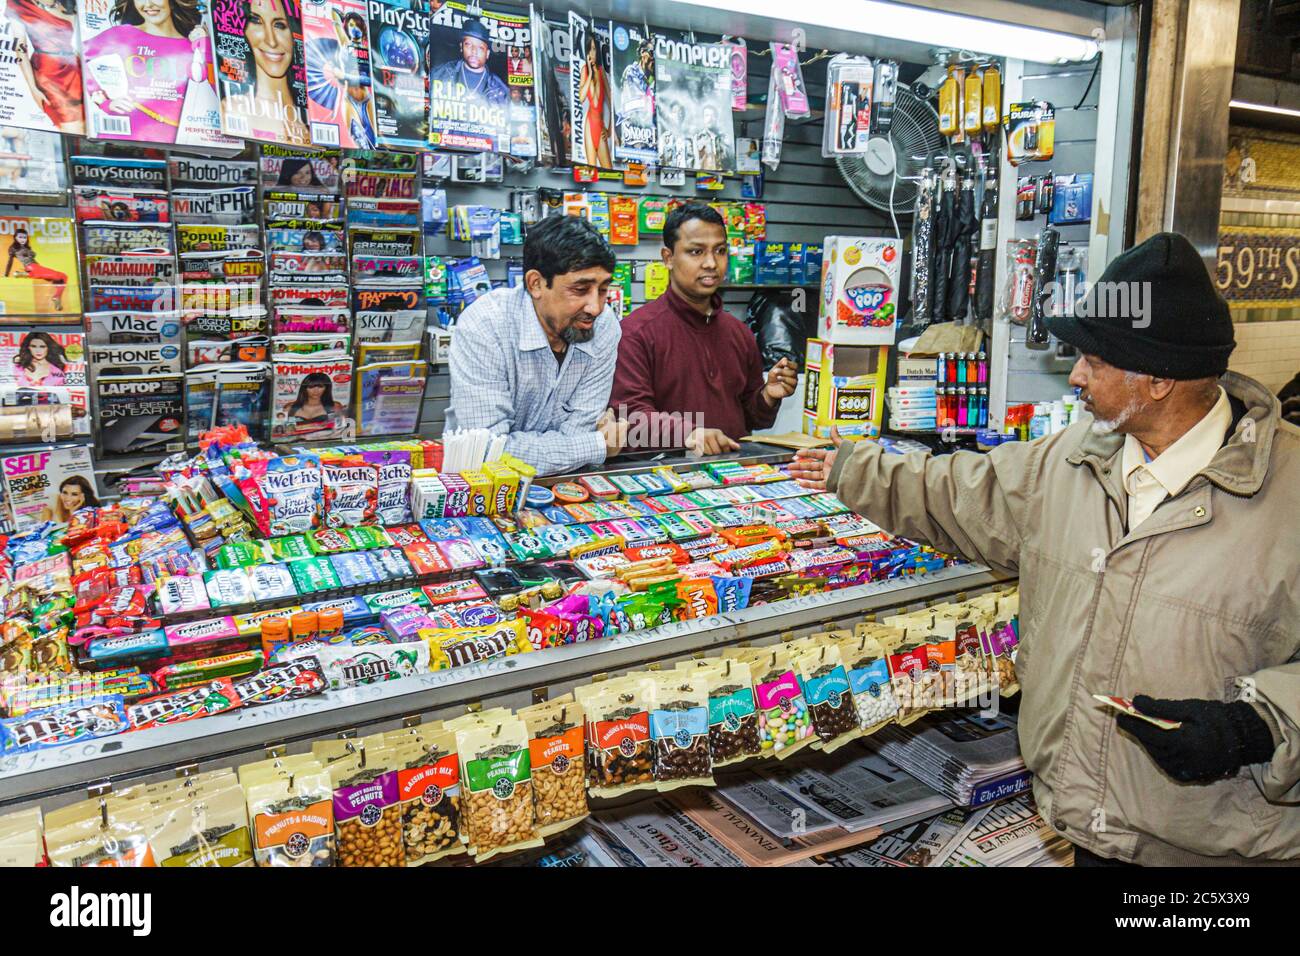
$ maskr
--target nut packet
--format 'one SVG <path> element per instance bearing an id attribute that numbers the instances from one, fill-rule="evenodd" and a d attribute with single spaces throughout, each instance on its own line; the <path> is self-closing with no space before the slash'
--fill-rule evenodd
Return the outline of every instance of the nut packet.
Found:
<path id="1" fill-rule="evenodd" d="M 111 802 L 102 799 L 97 803 L 101 812 L 78 820 L 58 829 L 47 827 L 45 834 L 48 858 L 52 867 L 154 867 L 158 865 L 148 834 L 149 824 L 156 811 L 146 802 L 139 803 L 118 801 Z"/>
<path id="2" fill-rule="evenodd" d="M 398 766 L 398 792 L 402 810 L 403 844 L 407 866 L 416 866 L 466 852 L 467 837 L 464 833 L 461 818 L 460 767 L 454 733 L 442 730 L 421 737 L 413 736 L 393 747 L 394 758 Z"/>
<path id="3" fill-rule="evenodd" d="M 480 863 L 505 850 L 516 850 L 544 845 L 535 831 L 528 731 L 524 722 L 514 717 L 490 723 L 475 723 L 456 732 L 456 744 L 462 767 L 462 818 L 467 830 L 471 852 Z"/>
<path id="4" fill-rule="evenodd" d="M 585 782 L 585 717 L 582 707 L 575 702 L 547 702 L 523 709 L 516 715 L 524 722 L 528 732 L 534 804 L 534 814 L 538 835 L 544 838 L 575 825 L 588 815 Z"/>
<path id="5" fill-rule="evenodd" d="M 233 776 L 216 787 L 182 787 L 151 837 L 159 863 L 162 867 L 250 867 L 254 865 L 252 842 L 243 792 Z"/>
<path id="6" fill-rule="evenodd" d="M 754 684 L 755 701 L 759 711 L 759 726 L 760 748 L 766 754 L 783 759 L 811 744 L 815 739 L 807 706 L 797 674 L 792 666 L 790 648 L 782 647 L 751 649 L 736 656 L 749 662 Z"/>
<path id="7" fill-rule="evenodd" d="M 379 468 L 354 457 L 324 462 L 321 469 L 325 526 L 333 528 L 356 527 L 375 521 L 379 489 Z"/>
<path id="8" fill-rule="evenodd" d="M 362 746 L 357 752 L 331 763 L 328 769 L 333 791 L 333 811 L 335 828 L 337 864 L 342 867 L 397 867 L 406 866 L 402 834 L 402 809 L 399 796 L 397 764 L 389 748 Z"/>
<path id="9" fill-rule="evenodd" d="M 888 654 L 887 658 L 893 692 L 898 704 L 896 719 L 899 724 L 905 726 L 915 721 L 932 709 L 931 703 L 936 697 L 938 674 L 929 670 L 929 654 L 928 643 L 922 638 L 917 638 L 905 632 L 904 636 Z"/>
<path id="10" fill-rule="evenodd" d="M 0 868 L 29 868 L 42 865 L 45 860 L 45 850 L 41 812 L 38 806 L 0 817 Z"/>
<path id="11" fill-rule="evenodd" d="M 588 732 L 587 745 L 591 780 L 588 792 L 596 796 L 610 796 L 637 789 L 654 789 L 653 745 L 650 734 L 648 710 L 644 702 L 638 682 L 630 678 L 602 682 L 590 697 L 579 696 L 575 687 L 575 697 L 584 705 Z"/>
<path id="12" fill-rule="evenodd" d="M 859 624 L 853 636 L 838 640 L 841 658 L 846 666 L 860 729 L 863 735 L 869 735 L 894 720 L 899 708 L 891 684 L 888 664 L 883 646 L 871 633 L 873 626 Z"/>
<path id="13" fill-rule="evenodd" d="M 666 791 L 689 785 L 714 785 L 709 744 L 708 680 L 705 672 L 672 669 L 643 676 L 640 681 L 643 695 L 648 702 L 653 756 L 653 769 L 657 790 Z"/>
<path id="14" fill-rule="evenodd" d="M 290 772 L 264 781 L 254 777 L 250 783 L 243 783 L 254 840 L 254 856 L 258 866 L 283 867 L 299 867 L 334 866 L 335 844 L 332 785 L 329 774 L 312 763 L 316 769 L 297 773 Z"/>
<path id="15" fill-rule="evenodd" d="M 934 634 L 952 642 L 954 649 L 954 706 L 970 706 L 987 699 L 992 692 L 993 683 L 991 669 L 987 667 L 982 647 L 977 617 L 969 607 L 959 605 L 936 612 Z"/>
<path id="16" fill-rule="evenodd" d="M 799 674 L 817 738 L 812 747 L 831 752 L 860 735 L 859 723 L 848 677 L 837 644 L 829 640 L 801 650 L 794 654 L 792 662 Z"/>
<path id="17" fill-rule="evenodd" d="M 747 662 L 733 659 L 708 658 L 680 663 L 678 669 L 701 673 L 700 679 L 707 681 L 708 693 L 710 757 L 714 769 L 761 754 L 757 709 L 754 698 L 750 667 Z"/>

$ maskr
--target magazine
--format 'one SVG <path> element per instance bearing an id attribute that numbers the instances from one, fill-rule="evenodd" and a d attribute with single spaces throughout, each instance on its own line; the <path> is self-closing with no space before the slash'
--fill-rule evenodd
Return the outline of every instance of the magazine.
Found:
<path id="1" fill-rule="evenodd" d="M 261 301 L 261 290 L 258 284 L 240 283 L 214 284 L 201 283 L 192 285 L 182 285 L 180 292 L 182 313 L 198 312 L 252 315 L 259 311 L 265 314 L 265 308 Z"/>
<path id="2" fill-rule="evenodd" d="M 372 198 L 354 196 L 349 198 L 347 205 L 347 222 L 350 227 L 385 229 L 402 228 L 421 228 L 421 204 L 419 200 L 406 199 Z"/>
<path id="3" fill-rule="evenodd" d="M 270 401 L 271 365 L 265 362 L 237 362 L 223 365 L 202 365 L 191 369 L 186 373 L 187 431 L 189 443 L 196 444 L 203 433 L 215 427 L 233 424 L 244 424 L 253 440 L 264 440 L 267 436 L 267 413 Z"/>
<path id="4" fill-rule="evenodd" d="M 298 193 L 327 194 L 338 195 L 340 188 L 340 171 L 341 155 L 338 150 L 325 150 L 314 152 L 305 152 L 284 147 L 264 145 L 261 149 L 260 165 L 261 181 L 264 190 L 291 190 Z"/>
<path id="5" fill-rule="evenodd" d="M 412 434 L 418 429 L 428 371 L 426 363 L 415 361 L 385 361 L 358 365 L 355 375 L 356 389 L 357 438 L 387 435 Z M 418 341 L 415 346 L 418 353 Z"/>
<path id="6" fill-rule="evenodd" d="M 476 16 L 469 14 L 466 4 L 449 2 L 432 12 L 429 46 L 429 97 L 430 105 L 429 142 L 433 147 L 514 154 L 523 157 L 536 156 L 535 94 L 533 84 L 531 21 L 528 15 L 485 10 Z"/>
<path id="7" fill-rule="evenodd" d="M 194 338 L 185 342 L 186 364 L 192 370 L 200 366 L 209 364 L 252 363 L 266 363 L 270 357 L 270 338 L 265 334 L 241 336 L 233 339 L 214 339 Z"/>
<path id="8" fill-rule="evenodd" d="M 77 222 L 102 221 L 156 223 L 166 223 L 170 221 L 170 205 L 166 191 L 92 185 L 76 185 L 74 189 L 74 211 Z"/>
<path id="9" fill-rule="evenodd" d="M 100 376 L 95 380 L 96 417 L 99 427 L 98 450 L 101 455 L 127 454 L 181 451 L 184 444 L 184 376 L 180 374 L 166 375 L 119 377 Z"/>
<path id="10" fill-rule="evenodd" d="M 87 256 L 96 255 L 148 254 L 163 257 L 170 257 L 174 249 L 172 227 L 165 225 L 134 224 L 92 221 L 82 224 L 82 253 Z"/>
<path id="11" fill-rule="evenodd" d="M 253 161 L 225 160 L 210 160 L 171 154 L 168 159 L 171 187 L 198 187 L 203 186 L 216 188 L 255 185 L 258 181 L 258 164 Z"/>
<path id="12" fill-rule="evenodd" d="M 290 222 L 302 224 L 302 220 L 277 223 L 268 223 L 266 232 L 268 249 L 273 253 L 280 252 L 301 252 L 314 253 L 327 252 L 342 253 L 344 246 L 344 235 L 342 223 L 336 222 L 307 222 L 304 229 L 281 224 Z"/>
<path id="13" fill-rule="evenodd" d="M 181 253 L 247 250 L 260 248 L 260 229 L 256 224 L 244 225 L 213 225 L 190 223 L 176 225 L 177 245 Z"/>
<path id="14" fill-rule="evenodd" d="M 273 252 L 271 258 L 271 279 L 274 284 L 289 283 L 300 285 L 335 285 L 347 282 L 347 258 L 342 252 Z"/>
<path id="15" fill-rule="evenodd" d="M 607 70 L 609 62 L 608 31 L 571 11 L 569 15 L 570 43 L 569 109 L 571 120 L 570 155 L 572 163 L 613 169 L 611 146 L 611 107 L 610 84 Z"/>
<path id="16" fill-rule="evenodd" d="M 570 139 L 570 67 L 571 57 L 569 28 L 567 23 L 551 23 L 534 7 L 532 13 L 532 27 L 534 42 L 538 161 L 545 165 L 564 167 L 569 165 Z"/>
<path id="17" fill-rule="evenodd" d="M 181 351 L 177 345 L 131 344 L 111 344 L 107 345 L 91 345 L 88 350 L 90 362 L 96 376 L 135 375 L 154 375 L 182 372 Z"/>
<path id="18" fill-rule="evenodd" d="M 690 43 L 657 35 L 655 51 L 657 129 L 660 166 L 703 171 L 729 171 L 735 168 L 734 126 L 731 114 L 730 50 L 728 44 Z"/>
<path id="19" fill-rule="evenodd" d="M 170 2 L 144 12 L 134 3 L 121 0 L 78 0 L 83 82 L 88 135 L 97 139 L 232 149 L 242 145 L 221 132 L 212 41 L 207 29 L 207 2 Z"/>
<path id="20" fill-rule="evenodd" d="M 85 155 L 75 155 L 70 158 L 72 181 L 80 185 L 95 185 L 99 186 L 165 190 L 167 186 L 167 163 L 162 160 L 138 159 Z"/>
<path id="21" fill-rule="evenodd" d="M 282 191 L 268 191 L 263 194 L 264 221 L 292 220 L 339 221 L 342 217 L 342 204 L 340 200 L 317 194 Z"/>
<path id="22" fill-rule="evenodd" d="M 0 443 L 50 442 L 79 435 L 89 435 L 91 430 L 88 412 L 89 390 L 88 386 L 44 386 L 37 388 L 15 385 L 0 385 Z"/>
<path id="23" fill-rule="evenodd" d="M 369 287 L 399 285 L 409 285 L 411 281 L 422 278 L 424 265 L 423 256 L 384 256 L 354 255 L 352 259 L 352 275 L 359 285 L 363 284 Z"/>
<path id="24" fill-rule="evenodd" d="M 308 333 L 350 333 L 351 313 L 347 308 L 326 308 L 300 307 L 298 308 L 277 308 L 272 325 L 272 330 L 274 335 Z"/>
<path id="25" fill-rule="evenodd" d="M 329 353 L 348 354 L 351 350 L 351 336 L 345 333 L 335 334 L 280 334 L 272 338 L 272 358 L 277 359 L 285 355 L 311 355 L 319 353 Z"/>
<path id="26" fill-rule="evenodd" d="M 354 149 L 372 149 L 376 145 L 375 118 L 370 65 L 370 43 L 365 0 L 302 0 L 301 8 L 303 39 L 306 55 L 307 93 L 307 113 L 312 143 L 317 146 Z"/>
<path id="27" fill-rule="evenodd" d="M 181 317 L 187 342 L 197 340 L 235 340 L 250 336 L 264 335 L 268 332 L 269 320 L 262 309 L 259 313 L 241 314 L 225 314 L 210 312 L 183 313 Z"/>
<path id="28" fill-rule="evenodd" d="M 86 337 L 82 332 L 9 331 L 0 331 L 0 384 L 42 388 L 86 385 Z"/>
<path id="29" fill-rule="evenodd" d="M 386 150 L 358 150 L 347 151 L 342 163 L 342 170 L 358 169 L 380 170 L 394 172 L 414 173 L 419 169 L 420 161 L 416 154 L 407 152 L 397 152 Z"/>
<path id="30" fill-rule="evenodd" d="M 82 446 L 49 449 L 16 455 L 0 456 L 5 496 L 15 531 L 21 533 L 48 521 L 67 523 L 75 511 L 85 507 L 95 507 L 101 503 L 94 472 L 90 448 Z"/>
<path id="31" fill-rule="evenodd" d="M 350 290 L 347 285 L 325 286 L 279 286 L 269 289 L 269 299 L 272 308 L 289 307 L 345 307 L 349 304 Z"/>
<path id="32" fill-rule="evenodd" d="M 378 145 L 393 148 L 420 149 L 428 145 L 429 106 L 428 101 L 428 74 L 429 14 L 426 0 L 367 0 L 368 19 Z"/>
<path id="33" fill-rule="evenodd" d="M 5 264 L 0 281 L 0 315 L 5 317 L 24 316 L 76 316 L 81 310 L 78 256 L 75 245 L 73 220 L 66 218 L 21 217 L 0 217 L 0 258 Z"/>
<path id="34" fill-rule="evenodd" d="M 75 5 L 69 0 L 48 4 L 33 0 L 6 0 L 0 10 L 0 124 L 27 129 L 83 136 L 85 132 L 83 92 Z"/>
<path id="35" fill-rule="evenodd" d="M 179 345 L 181 340 L 180 316 L 176 313 L 165 313 L 140 314 L 125 312 L 91 312 L 85 316 L 87 331 L 86 343 L 92 345 L 117 344 L 148 344 Z"/>
<path id="36" fill-rule="evenodd" d="M 211 21 L 217 71 L 222 131 L 229 135 L 274 144 L 303 147 L 312 144 L 306 120 L 306 74 L 298 0 L 212 0 Z"/>
<path id="37" fill-rule="evenodd" d="M 143 313 L 174 310 L 177 306 L 177 291 L 175 287 L 162 285 L 142 286 L 135 285 L 107 286 L 93 285 L 86 292 L 86 309 L 90 312 L 124 312 Z"/>
<path id="38" fill-rule="evenodd" d="M 642 26 L 611 21 L 609 50 L 610 60 L 609 74 L 613 99 L 613 140 L 614 158 L 619 161 L 652 164 L 657 161 L 655 114 L 655 67 L 654 54 L 655 38 Z"/>
<path id="39" fill-rule="evenodd" d="M 174 286 L 177 273 L 175 257 L 168 255 L 135 254 L 131 255 L 93 255 L 84 257 L 88 282 L 93 287 L 102 285 L 137 286 Z"/>
<path id="40" fill-rule="evenodd" d="M 265 257 L 261 250 L 247 249 L 227 252 L 193 252 L 180 255 L 180 269 L 182 281 L 187 284 L 206 283 L 231 284 L 258 284 L 265 271 Z"/>
<path id="41" fill-rule="evenodd" d="M 62 137 L 57 133 L 0 125 L 0 195 L 22 196 L 22 202 L 57 202 L 61 204 L 66 201 L 67 175 L 63 156 Z M 0 15 L 0 25 L 5 21 Z"/>
<path id="42" fill-rule="evenodd" d="M 350 251 L 352 256 L 386 256 L 391 257 L 420 256 L 422 252 L 422 238 L 419 230 L 384 230 L 363 228 L 349 230 Z"/>
<path id="43" fill-rule="evenodd" d="M 348 440 L 355 438 L 355 423 L 349 415 L 348 402 L 351 396 L 352 358 L 345 352 L 324 352 L 304 355 L 294 354 L 277 355 L 273 361 L 273 380 L 271 440 L 278 441 L 335 439 Z"/>
<path id="44" fill-rule="evenodd" d="M 356 348 L 357 366 L 399 363 L 412 363 L 418 361 L 420 356 L 421 343 L 419 339 L 404 341 L 373 341 L 359 342 Z"/>
<path id="45" fill-rule="evenodd" d="M 345 169 L 343 174 L 344 184 L 344 194 L 349 197 L 363 197 L 375 199 L 415 199 L 417 194 L 416 174 L 412 172 L 360 169 Z"/>
<path id="46" fill-rule="evenodd" d="M 173 189 L 171 195 L 171 208 L 175 223 L 227 224 L 232 225 L 256 223 L 256 187 L 248 185 L 215 189 Z"/>

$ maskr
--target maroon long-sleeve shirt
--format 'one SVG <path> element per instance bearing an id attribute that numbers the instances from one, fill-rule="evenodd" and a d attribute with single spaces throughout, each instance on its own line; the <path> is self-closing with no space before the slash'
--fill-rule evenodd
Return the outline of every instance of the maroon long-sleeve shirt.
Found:
<path id="1" fill-rule="evenodd" d="M 681 447 L 691 428 L 681 426 L 683 412 L 694 415 L 693 427 L 717 428 L 735 440 L 755 430 L 772 426 L 778 407 L 769 406 L 762 395 L 765 379 L 755 336 L 739 319 L 722 309 L 721 296 L 714 296 L 710 318 L 701 314 L 671 288 L 659 298 L 638 308 L 624 320 L 610 402 L 616 413 L 638 414 L 645 427 L 629 434 L 629 448 Z"/>

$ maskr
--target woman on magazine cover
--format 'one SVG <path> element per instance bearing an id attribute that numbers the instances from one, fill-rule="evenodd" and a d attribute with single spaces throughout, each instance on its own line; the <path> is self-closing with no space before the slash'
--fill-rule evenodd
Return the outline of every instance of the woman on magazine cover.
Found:
<path id="1" fill-rule="evenodd" d="M 177 141 L 190 83 L 206 84 L 211 46 L 196 0 L 116 0 L 110 17 L 116 25 L 85 41 L 83 55 L 87 65 L 87 95 L 99 108 L 112 115 L 127 118 L 129 127 L 122 137 L 144 142 L 172 143 Z M 110 79 L 113 89 L 106 89 L 102 82 Z"/>
<path id="2" fill-rule="evenodd" d="M 75 512 L 83 508 L 100 506 L 100 502 L 94 489 L 85 477 L 78 475 L 73 475 L 68 477 L 60 484 L 57 497 L 53 503 L 53 507 L 48 505 L 42 509 L 40 520 L 67 523 Z"/>
<path id="3" fill-rule="evenodd" d="M 308 187 L 324 187 L 322 183 L 317 176 L 311 160 L 306 158 L 294 158 L 290 157 L 282 160 L 277 182 L 277 186 Z"/>
<path id="4" fill-rule="evenodd" d="M 248 97 L 241 97 L 238 112 L 245 112 L 257 139 L 269 140 L 296 146 L 311 145 L 309 131 L 290 84 L 290 73 L 295 57 L 294 22 L 287 0 L 246 0 L 244 36 L 250 51 L 249 73 L 255 75 L 254 88 Z M 223 108 L 230 109 L 228 102 Z"/>
<path id="5" fill-rule="evenodd" d="M 597 39 L 593 29 L 587 32 L 585 54 L 581 69 L 579 88 L 579 99 L 586 118 L 585 135 L 586 162 L 601 168 L 612 168 L 607 121 L 609 94 L 604 70 L 601 66 Z"/>
<path id="6" fill-rule="evenodd" d="M 73 0 L 7 0 L 3 12 L 26 38 L 24 48 L 18 52 L 21 68 L 35 103 L 46 115 L 57 130 L 68 134 L 83 135 L 85 131 L 82 77 L 76 42 L 76 12 Z"/>
<path id="7" fill-rule="evenodd" d="M 314 431 L 333 431 L 343 423 L 347 407 L 334 401 L 332 390 L 333 384 L 328 375 L 317 371 L 304 377 L 297 396 L 286 412 L 290 429 L 299 434 Z M 318 426 L 313 428 L 304 427 L 311 425 Z"/>
<path id="8" fill-rule="evenodd" d="M 5 278 L 10 277 L 16 260 L 22 268 L 21 276 L 34 280 L 49 281 L 53 286 L 51 301 L 52 310 L 57 312 L 62 311 L 62 299 L 68 280 L 67 274 L 44 266 L 37 262 L 37 254 L 31 244 L 28 232 L 24 229 L 19 229 L 14 233 L 4 273 Z M 24 344 L 34 336 L 45 336 L 50 344 L 58 345 L 44 333 L 32 333 L 24 340 Z M 62 352 L 61 347 L 59 353 L 61 358 Z M 57 384 L 52 382 L 44 384 Z"/>
<path id="9" fill-rule="evenodd" d="M 18 354 L 14 357 L 13 362 L 16 367 L 16 381 L 19 386 L 32 387 L 36 386 L 57 387 L 66 385 L 66 357 L 62 345 L 46 332 L 31 332 L 24 336 L 20 343 Z"/>

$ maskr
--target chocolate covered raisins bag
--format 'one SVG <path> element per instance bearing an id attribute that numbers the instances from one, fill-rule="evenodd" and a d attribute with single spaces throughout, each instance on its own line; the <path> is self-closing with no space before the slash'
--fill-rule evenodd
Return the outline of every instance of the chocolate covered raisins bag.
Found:
<path id="1" fill-rule="evenodd" d="M 871 625 L 859 625 L 857 635 L 839 640 L 838 644 L 847 672 L 861 731 L 865 737 L 893 721 L 898 711 L 898 704 L 893 694 L 885 652 L 879 641 L 868 632 Z"/>
<path id="2" fill-rule="evenodd" d="M 847 673 L 835 642 L 827 642 L 819 645 L 806 647 L 792 656 L 792 663 L 799 675 L 817 739 L 811 746 L 831 752 L 861 734 Z"/>
<path id="3" fill-rule="evenodd" d="M 468 839 L 463 830 L 461 814 L 460 766 L 453 732 L 439 731 L 418 739 L 413 737 L 396 746 L 394 753 L 398 764 L 398 789 L 402 810 L 403 840 L 407 866 L 416 866 L 466 852 Z"/>
<path id="4" fill-rule="evenodd" d="M 758 730 L 758 716 L 753 691 L 749 662 L 727 659 L 704 659 L 678 664 L 679 669 L 700 672 L 708 683 L 710 758 L 714 769 L 762 754 Z"/>
<path id="5" fill-rule="evenodd" d="M 708 673 L 672 670 L 652 674 L 642 678 L 641 687 L 649 709 L 651 738 L 653 743 L 653 768 L 657 789 L 666 791 L 694 784 L 710 786 L 714 784 L 709 746 Z"/>
<path id="6" fill-rule="evenodd" d="M 540 704 L 521 710 L 518 715 L 528 729 L 535 818 L 539 836 L 547 837 L 575 825 L 588 815 L 585 781 L 585 722 L 583 709 L 574 701 Z"/>
<path id="7" fill-rule="evenodd" d="M 636 681 L 626 677 L 604 682 L 593 696 L 585 701 L 588 731 L 588 753 L 592 763 L 589 793 L 596 796 L 611 796 L 637 789 L 654 789 L 653 749 L 649 726 L 649 714 Z"/>
<path id="8" fill-rule="evenodd" d="M 514 717 L 491 723 L 476 724 L 460 729 L 456 735 L 456 744 L 461 763 L 462 819 L 467 829 L 470 853 L 480 862 L 499 853 L 544 845 L 535 830 L 528 732 L 523 722 Z"/>
<path id="9" fill-rule="evenodd" d="M 259 866 L 284 867 L 326 867 L 334 865 L 335 845 L 332 784 L 328 773 L 320 768 L 254 783 L 244 788 L 254 839 L 254 856 Z"/>

